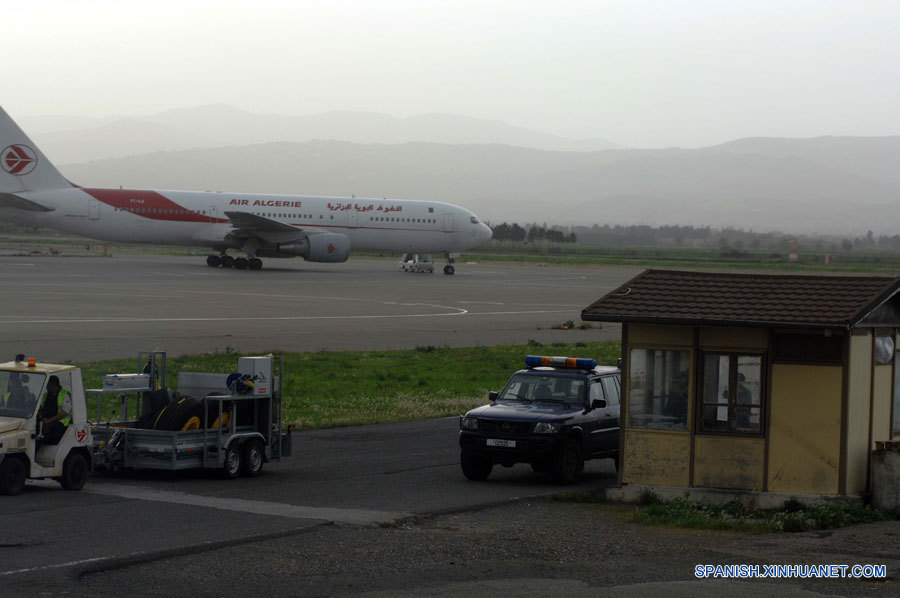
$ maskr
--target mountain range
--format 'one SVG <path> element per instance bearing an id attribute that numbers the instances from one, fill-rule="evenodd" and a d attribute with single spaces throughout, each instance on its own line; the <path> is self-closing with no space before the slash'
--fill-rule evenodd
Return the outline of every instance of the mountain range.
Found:
<path id="1" fill-rule="evenodd" d="M 498 144 L 561 151 L 593 151 L 619 147 L 612 142 L 601 139 L 570 139 L 501 122 L 448 114 L 427 114 L 404 118 L 379 113 L 337 111 L 313 115 L 295 116 L 251 113 L 226 104 L 172 110 L 140 117 L 111 117 L 94 119 L 42 116 L 21 118 L 19 122 L 51 159 L 64 163 L 126 156 L 152 152 L 207 147 L 236 146 L 269 142 L 302 142 L 316 140 L 334 140 L 358 143 L 397 144 L 411 142 Z"/>
<path id="2" fill-rule="evenodd" d="M 433 115 L 404 119 L 368 113 L 333 113 L 311 117 L 282 117 L 248 114 L 229 107 L 167 111 L 148 120 L 112 119 L 103 122 L 81 121 L 82 129 L 50 130 L 67 123 L 21 119 L 26 132 L 33 125 L 32 138 L 71 180 L 84 185 L 405 198 L 445 201 L 465 205 L 489 221 L 532 222 L 555 224 L 684 224 L 804 233 L 857 234 L 868 231 L 892 235 L 900 231 L 900 137 L 747 138 L 701 149 L 653 149 L 593 148 L 610 142 L 573 140 L 498 123 L 448 115 Z M 233 123 L 228 130 L 217 130 L 225 120 Z"/>

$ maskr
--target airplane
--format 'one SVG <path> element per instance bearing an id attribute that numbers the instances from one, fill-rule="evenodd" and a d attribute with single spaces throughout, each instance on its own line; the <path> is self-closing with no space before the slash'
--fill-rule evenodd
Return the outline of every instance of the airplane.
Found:
<path id="1" fill-rule="evenodd" d="M 4 110 L 0 107 L 0 210 L 0 214 L 24 222 L 104 241 L 212 247 L 207 263 L 210 267 L 261 270 L 261 257 L 276 258 L 301 257 L 310 262 L 344 263 L 353 250 L 446 255 L 445 275 L 455 274 L 454 261 L 460 252 L 490 240 L 493 231 L 472 212 L 454 204 L 428 201 L 211 192 L 86 188 L 69 182 L 50 162 Z M 227 253 L 229 249 L 241 253 L 238 258 Z"/>

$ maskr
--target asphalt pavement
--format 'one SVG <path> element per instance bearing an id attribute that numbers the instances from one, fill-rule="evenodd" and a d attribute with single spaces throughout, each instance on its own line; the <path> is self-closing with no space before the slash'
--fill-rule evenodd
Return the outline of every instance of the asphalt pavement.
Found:
<path id="1" fill-rule="evenodd" d="M 525 343 L 532 338 L 541 342 L 618 340 L 621 331 L 617 324 L 584 330 L 552 330 L 553 326 L 569 320 L 579 322 L 581 310 L 637 273 L 635 269 L 458 263 L 454 276 L 399 272 L 396 260 L 355 258 L 344 264 L 315 264 L 298 260 L 268 260 L 261 272 L 206 267 L 204 257 L 122 255 L 108 258 L 51 256 L 0 257 L 0 353 L 23 353 L 47 361 L 78 361 L 136 355 L 138 351 L 162 349 L 173 355 L 230 349 L 245 354 L 271 350 L 300 351 L 413 348 L 417 346 L 468 346 Z"/>
<path id="2" fill-rule="evenodd" d="M 30 482 L 21 495 L 0 497 L 0 579 L 38 579 L 49 574 L 70 576 L 83 571 L 156 560 L 165 557 L 299 533 L 305 529 L 328 524 L 375 526 L 395 523 L 416 516 L 462 511 L 561 491 L 547 476 L 533 473 L 528 465 L 497 466 L 488 483 L 466 481 L 458 466 L 457 419 L 442 419 L 294 433 L 293 456 L 267 465 L 261 477 L 225 480 L 216 472 L 126 472 L 92 475 L 83 490 L 69 493 L 52 481 Z M 616 484 L 613 460 L 588 461 L 581 481 L 566 490 L 591 492 Z"/>
<path id="3" fill-rule="evenodd" d="M 163 349 L 172 355 L 229 349 L 245 354 L 267 351 L 412 348 L 421 345 L 454 346 L 619 339 L 618 326 L 580 330 L 553 330 L 552 326 L 579 318 L 580 310 L 636 273 L 632 270 L 458 263 L 455 275 L 403 273 L 394 260 L 356 259 L 344 264 L 309 264 L 299 260 L 268 260 L 262 272 L 210 269 L 201 257 L 154 256 L 88 257 L 0 257 L 0 353 L 21 353 L 54 363 L 136 355 L 140 350 Z M 268 465 L 263 476 L 226 481 L 214 472 L 132 472 L 92 475 L 82 492 L 66 492 L 51 480 L 29 483 L 23 495 L 0 498 L 0 587 L 34 588 L 49 576 L 66 579 L 78 573 L 300 534 L 329 525 L 386 526 L 412 517 L 477 509 L 523 497 L 557 493 L 560 488 L 525 465 L 496 469 L 489 483 L 468 482 L 459 471 L 456 419 L 426 421 L 295 433 L 292 458 Z M 616 483 L 612 460 L 589 462 L 576 490 L 591 491 Z"/>

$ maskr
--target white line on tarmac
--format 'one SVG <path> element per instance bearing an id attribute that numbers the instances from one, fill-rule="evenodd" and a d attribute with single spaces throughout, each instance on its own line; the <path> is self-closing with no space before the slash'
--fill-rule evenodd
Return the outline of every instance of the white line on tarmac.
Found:
<path id="1" fill-rule="evenodd" d="M 66 324 L 89 323 L 149 323 L 172 322 L 225 322 L 248 321 L 293 321 L 316 320 L 331 320 L 419 318 L 428 317 L 503 315 L 545 314 L 554 313 L 571 313 L 571 308 L 543 310 L 501 311 L 483 312 L 473 312 L 460 308 L 441 306 L 432 306 L 455 311 L 450 313 L 444 312 L 438 313 L 404 314 L 370 315 L 316 316 L 224 317 L 163 318 L 91 318 L 69 319 L 56 318 L 50 319 L 0 320 L 0 324 Z"/>
<path id="2" fill-rule="evenodd" d="M 371 525 L 381 523 L 390 523 L 400 519 L 411 517 L 414 514 L 403 512 L 392 512 L 356 509 L 304 506 L 264 501 L 203 496 L 176 491 L 165 491 L 146 487 L 92 482 L 83 491 L 92 493 L 131 499 L 190 505 L 270 516 L 278 516 L 296 519 L 309 519 L 361 525 Z"/>
<path id="3" fill-rule="evenodd" d="M 40 570 L 48 570 L 72 567 L 105 560 L 111 557 L 97 557 L 93 558 L 50 565 L 43 565 L 35 567 L 4 571 L 0 571 L 0 576 L 6 576 L 37 571 Z"/>

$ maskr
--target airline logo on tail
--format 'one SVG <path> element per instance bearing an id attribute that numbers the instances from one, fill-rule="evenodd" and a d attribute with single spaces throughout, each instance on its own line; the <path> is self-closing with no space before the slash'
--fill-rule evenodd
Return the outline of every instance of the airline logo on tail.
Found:
<path id="1" fill-rule="evenodd" d="M 0 164 L 5 172 L 15 175 L 26 175 L 32 172 L 35 168 L 37 164 L 37 155 L 34 149 L 24 145 L 18 144 L 14 144 L 6 147 L 2 152 L 0 160 Z"/>

